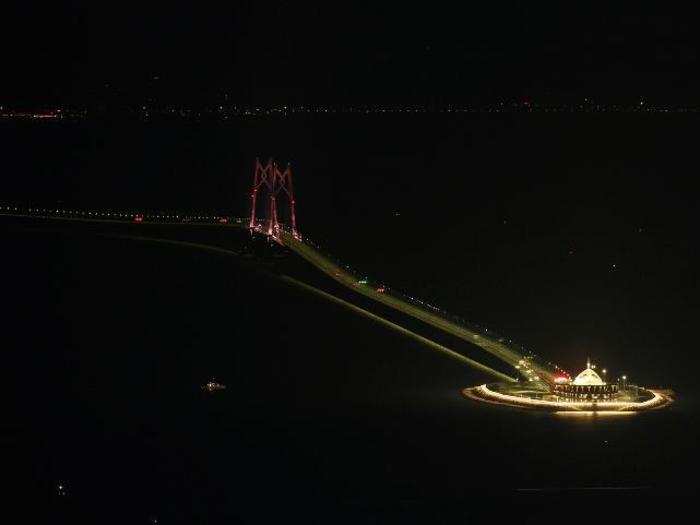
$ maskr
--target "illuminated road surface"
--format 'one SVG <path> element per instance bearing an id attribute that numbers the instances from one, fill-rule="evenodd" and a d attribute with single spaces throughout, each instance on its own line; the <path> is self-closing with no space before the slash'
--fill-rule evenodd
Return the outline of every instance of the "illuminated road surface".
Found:
<path id="1" fill-rule="evenodd" d="M 468 358 L 448 348 L 400 326 L 388 320 L 321 290 L 287 276 L 282 276 L 281 279 L 286 282 L 327 299 L 346 308 L 417 341 L 428 347 L 476 369 L 482 371 L 506 381 L 513 382 L 517 382 L 517 379 L 511 377 L 478 362 Z"/>
<path id="2" fill-rule="evenodd" d="M 526 357 L 518 352 L 499 342 L 470 330 L 430 311 L 407 302 L 388 293 L 380 293 L 373 287 L 367 284 L 358 283 L 357 278 L 320 253 L 311 246 L 297 239 L 285 231 L 279 231 L 282 243 L 338 282 L 359 293 L 466 341 L 483 349 L 511 366 L 516 367 Z M 554 374 L 537 367 L 536 374 L 543 379 L 553 382 Z"/>
<path id="3" fill-rule="evenodd" d="M 511 382 L 518 382 L 516 379 L 460 354 L 438 343 L 409 330 L 399 325 L 319 289 L 285 275 L 280 276 L 271 274 L 270 277 L 276 278 L 287 284 L 312 293 L 356 313 L 372 320 L 403 335 L 415 340 L 429 348 L 471 367 L 486 373 L 502 381 Z M 114 238 L 141 241 L 182 247 L 201 250 L 222 255 L 233 256 L 239 256 L 237 252 L 227 249 L 213 246 L 190 242 L 131 235 L 110 235 L 109 238 Z"/>

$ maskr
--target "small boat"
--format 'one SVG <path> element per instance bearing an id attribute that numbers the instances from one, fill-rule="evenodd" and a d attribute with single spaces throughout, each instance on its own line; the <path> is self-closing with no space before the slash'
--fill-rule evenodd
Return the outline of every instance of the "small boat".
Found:
<path id="1" fill-rule="evenodd" d="M 202 386 L 202 389 L 209 392 L 212 392 L 220 390 L 224 390 L 226 389 L 226 385 L 217 382 L 212 378 L 213 379 L 208 382 Z"/>

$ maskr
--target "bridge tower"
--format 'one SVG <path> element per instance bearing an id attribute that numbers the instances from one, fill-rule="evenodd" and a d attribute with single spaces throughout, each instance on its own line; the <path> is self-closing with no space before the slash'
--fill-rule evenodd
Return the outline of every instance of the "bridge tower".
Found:
<path id="1" fill-rule="evenodd" d="M 272 192 L 272 185 L 274 177 L 273 164 L 272 159 L 268 160 L 267 164 L 263 166 L 257 158 L 256 159 L 251 195 L 251 208 L 249 228 L 254 229 L 258 226 L 256 221 L 257 217 L 256 213 L 257 209 L 257 197 L 259 190 L 267 190 L 269 196 Z"/>
<path id="2" fill-rule="evenodd" d="M 288 224 L 294 237 L 299 237 L 296 224 L 296 211 L 291 168 L 289 163 L 282 172 L 275 161 L 270 158 L 264 166 L 257 158 L 256 160 L 251 193 L 251 208 L 249 228 L 253 230 L 263 231 L 270 236 L 277 239 L 280 227 L 280 213 L 278 205 L 278 197 L 282 197 L 283 208 L 286 208 L 287 221 L 281 224 Z M 262 220 L 257 212 L 259 192 L 262 199 L 267 200 Z"/>

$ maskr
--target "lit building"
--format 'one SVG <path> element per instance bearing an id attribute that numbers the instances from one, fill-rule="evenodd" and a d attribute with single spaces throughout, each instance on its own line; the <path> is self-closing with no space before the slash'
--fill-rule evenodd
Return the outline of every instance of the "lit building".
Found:
<path id="1" fill-rule="evenodd" d="M 618 385 L 605 383 L 595 371 L 591 367 L 589 360 L 585 369 L 572 381 L 554 385 L 554 393 L 568 398 L 579 399 L 609 399 L 618 394 Z"/>

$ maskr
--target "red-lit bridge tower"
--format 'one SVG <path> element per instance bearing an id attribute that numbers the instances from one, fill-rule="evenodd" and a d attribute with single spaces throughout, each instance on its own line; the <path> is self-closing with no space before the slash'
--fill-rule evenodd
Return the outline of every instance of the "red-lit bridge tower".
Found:
<path id="1" fill-rule="evenodd" d="M 249 228 L 253 230 L 262 231 L 277 240 L 280 227 L 279 217 L 278 196 L 283 198 L 283 210 L 285 204 L 292 235 L 297 238 L 299 237 L 296 226 L 295 205 L 291 167 L 287 165 L 284 171 L 280 171 L 274 159 L 269 159 L 265 165 L 256 159 L 251 196 L 251 208 Z M 262 211 L 263 218 L 259 218 L 257 211 L 260 200 L 264 207 Z"/>

